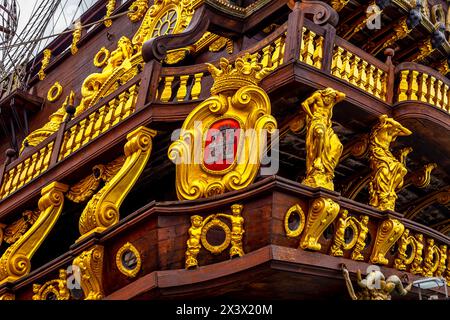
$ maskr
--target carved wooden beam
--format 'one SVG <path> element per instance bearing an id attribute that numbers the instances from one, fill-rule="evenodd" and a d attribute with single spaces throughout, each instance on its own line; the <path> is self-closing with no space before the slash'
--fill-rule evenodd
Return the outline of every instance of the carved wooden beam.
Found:
<path id="1" fill-rule="evenodd" d="M 441 205 L 446 205 L 450 203 L 450 187 L 447 187 L 441 190 L 431 193 L 424 197 L 418 199 L 410 204 L 399 212 L 404 212 L 404 217 L 409 219 L 414 220 L 421 211 L 430 206 L 436 203 L 443 204 Z"/>

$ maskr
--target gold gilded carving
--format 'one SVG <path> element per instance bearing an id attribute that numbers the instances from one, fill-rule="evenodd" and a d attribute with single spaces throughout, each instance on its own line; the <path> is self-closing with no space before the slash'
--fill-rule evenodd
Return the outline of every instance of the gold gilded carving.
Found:
<path id="1" fill-rule="evenodd" d="M 368 226 L 369 216 L 362 216 L 359 221 L 354 217 L 348 215 L 348 210 L 343 210 L 337 222 L 337 226 L 333 244 L 330 250 L 330 254 L 334 256 L 343 256 L 343 250 L 349 250 L 355 248 L 352 253 L 351 258 L 354 260 L 365 260 L 361 253 L 361 251 L 365 248 L 366 244 L 365 241 L 367 236 L 368 230 L 367 224 Z M 348 227 L 352 230 L 352 238 L 347 243 L 345 240 L 345 232 Z"/>
<path id="2" fill-rule="evenodd" d="M 375 264 L 381 264 L 386 265 L 389 261 L 385 257 L 386 254 L 395 243 L 402 235 L 404 231 L 405 227 L 401 222 L 396 219 L 389 218 L 381 223 L 381 224 L 378 228 L 377 234 L 375 242 L 371 256 L 370 261 Z"/>
<path id="3" fill-rule="evenodd" d="M 437 270 L 439 266 L 440 260 L 440 253 L 439 248 L 435 244 L 434 239 L 427 239 L 427 245 L 425 255 L 423 270 L 423 275 L 427 277 L 432 277 L 433 275 Z"/>
<path id="4" fill-rule="evenodd" d="M 38 205 L 40 212 L 39 217 L 25 234 L 21 237 L 5 251 L 0 259 L 0 284 L 15 281 L 25 276 L 30 272 L 31 266 L 30 260 L 52 229 L 58 219 L 63 207 L 64 199 L 64 192 L 68 191 L 68 186 L 57 182 L 54 182 L 41 190 L 42 196 L 39 201 Z"/>
<path id="5" fill-rule="evenodd" d="M 357 270 L 357 283 L 360 290 L 355 293 L 349 274 L 349 272 L 345 265 L 342 265 L 343 274 L 350 297 L 354 300 L 391 300 L 391 293 L 395 291 L 402 296 L 406 295 L 412 289 L 412 283 L 404 287 L 400 279 L 397 275 L 392 275 L 387 278 L 378 270 L 374 270 L 367 274 L 364 280 L 362 278 L 361 271 Z"/>
<path id="6" fill-rule="evenodd" d="M 197 256 L 202 246 L 211 253 L 216 254 L 222 253 L 226 248 L 230 247 L 229 253 L 230 258 L 243 256 L 244 254 L 242 241 L 244 233 L 244 219 L 242 216 L 242 212 L 243 206 L 239 204 L 234 204 L 231 206 L 232 214 L 225 214 L 221 213 L 208 216 L 204 220 L 201 216 L 195 215 L 191 217 L 191 226 L 189 229 L 189 238 L 187 242 L 187 249 L 185 255 L 185 268 L 187 269 L 194 268 L 198 266 Z M 213 228 L 221 228 L 225 235 L 225 240 L 219 245 L 211 245 L 207 239 L 207 232 Z M 228 225 L 218 218 L 224 218 L 229 220 L 231 224 L 231 231 Z"/>
<path id="7" fill-rule="evenodd" d="M 73 264 L 80 268 L 81 282 L 81 287 L 83 291 L 85 296 L 85 300 L 98 300 L 103 299 L 104 296 L 102 280 L 103 272 L 104 246 L 96 245 L 89 250 L 84 251 L 84 252 L 74 259 Z"/>
<path id="8" fill-rule="evenodd" d="M 412 261 L 412 263 L 410 271 L 412 274 L 423 275 L 423 267 L 422 269 L 423 256 L 422 258 L 424 245 L 423 243 L 424 239 L 422 234 L 418 234 L 414 236 L 416 247 L 413 263 Z"/>
<path id="9" fill-rule="evenodd" d="M 0 295 L 0 301 L 10 301 L 15 300 L 15 295 L 12 293 L 5 293 Z"/>
<path id="10" fill-rule="evenodd" d="M 76 203 L 81 203 L 87 201 L 97 191 L 99 186 L 102 181 L 106 183 L 110 181 L 118 172 L 125 163 L 125 157 L 122 156 L 105 165 L 97 165 L 92 168 L 92 174 L 79 181 L 79 182 L 70 187 L 69 191 L 67 192 L 66 197 L 70 200 Z"/>
<path id="11" fill-rule="evenodd" d="M 52 53 L 53 52 L 49 49 L 45 49 L 43 52 L 43 57 L 41 63 L 41 67 L 38 73 L 38 76 L 41 81 L 44 80 L 46 76 L 45 71 L 45 70 L 48 66 L 49 65 Z"/>
<path id="12" fill-rule="evenodd" d="M 398 270 L 406 270 L 408 265 L 409 265 L 414 261 L 417 248 L 416 241 L 414 237 L 409 234 L 409 229 L 405 229 L 398 243 L 398 248 L 397 257 L 394 261 L 394 267 Z M 411 248 L 411 253 L 408 257 L 407 252 L 408 246 L 412 247 Z"/>
<path id="13" fill-rule="evenodd" d="M 327 198 L 319 198 L 312 201 L 309 209 L 305 231 L 303 234 L 300 245 L 300 248 L 304 249 L 308 249 L 316 251 L 320 250 L 321 246 L 318 242 L 320 237 L 325 230 L 334 220 L 337 216 L 340 210 L 340 206 L 332 200 Z"/>
<path id="14" fill-rule="evenodd" d="M 36 221 L 40 215 L 40 211 L 33 211 L 27 210 L 22 214 L 22 218 L 18 220 L 7 226 L 3 226 L 3 240 L 8 244 L 13 244 L 22 237 L 25 233 Z M 2 241 L 0 236 L 0 246 Z"/>
<path id="15" fill-rule="evenodd" d="M 66 116 L 66 111 L 65 109 L 67 105 L 73 105 L 75 96 L 73 91 L 71 91 L 70 95 L 67 97 L 61 107 L 55 112 L 49 116 L 49 120 L 43 127 L 36 130 L 29 134 L 24 140 L 22 144 L 21 151 L 22 152 L 26 144 L 31 147 L 36 146 L 42 142 L 47 138 L 58 130 L 61 124 L 64 120 Z"/>
<path id="16" fill-rule="evenodd" d="M 440 256 L 439 265 L 435 273 L 436 277 L 443 277 L 445 273 L 446 268 L 447 268 L 446 264 L 447 258 L 447 245 L 441 245 L 439 248 Z"/>
<path id="17" fill-rule="evenodd" d="M 338 12 L 342 10 L 349 2 L 349 0 L 332 0 L 331 2 L 333 9 L 334 9 Z"/>
<path id="18" fill-rule="evenodd" d="M 82 25 L 80 20 L 77 20 L 74 25 L 74 30 L 72 36 L 73 37 L 71 47 L 71 51 L 72 55 L 74 55 L 78 52 L 78 48 L 77 46 L 81 38 L 82 32 Z"/>
<path id="19" fill-rule="evenodd" d="M 287 212 L 285 216 L 284 222 L 284 226 L 286 233 L 287 236 L 291 238 L 295 238 L 301 235 L 302 232 L 306 224 L 306 218 L 304 213 L 301 207 L 297 204 L 296 204 L 290 208 Z M 294 230 L 291 229 L 289 225 L 290 225 L 291 218 L 292 218 L 294 214 L 298 216 L 298 224 Z"/>
<path id="20" fill-rule="evenodd" d="M 96 55 L 95 55 L 93 63 L 94 65 L 95 66 L 100 68 L 105 66 L 107 64 L 110 57 L 110 51 L 104 47 L 102 47 Z"/>
<path id="21" fill-rule="evenodd" d="M 116 4 L 116 0 L 108 0 L 107 4 L 106 5 L 106 10 L 107 8 L 106 14 L 104 18 L 105 19 L 104 24 L 108 28 L 112 26 L 112 21 L 113 20 L 109 19 L 113 13 L 115 9 Z"/>
<path id="22" fill-rule="evenodd" d="M 226 48 L 228 53 L 231 54 L 233 53 L 233 41 L 224 37 L 220 37 L 212 43 L 209 47 L 209 51 L 214 52 L 218 52 Z"/>
<path id="23" fill-rule="evenodd" d="M 42 285 L 37 284 L 33 284 L 33 290 L 34 294 L 32 298 L 34 300 L 48 300 L 50 294 L 57 300 L 70 300 L 70 293 L 67 287 L 67 275 L 66 270 L 62 269 L 59 272 L 59 279 L 51 280 Z"/>
<path id="24" fill-rule="evenodd" d="M 142 262 L 141 257 L 139 252 L 131 243 L 127 242 L 126 244 L 119 249 L 116 255 L 116 265 L 120 272 L 127 276 L 131 278 L 136 277 L 141 268 Z M 128 266 L 124 265 L 124 261 L 128 259 L 133 259 L 127 255 L 131 252 L 135 256 L 134 261 L 135 259 L 135 265 L 131 270 Z"/>
<path id="25" fill-rule="evenodd" d="M 424 188 L 428 187 L 431 181 L 431 174 L 433 170 L 437 168 L 437 164 L 435 163 L 431 163 L 425 165 L 420 169 L 406 176 L 405 181 L 403 188 L 404 188 L 412 184 L 417 187 L 420 188 Z"/>
<path id="26" fill-rule="evenodd" d="M 49 90 L 47 94 L 47 99 L 49 102 L 53 102 L 57 100 L 61 97 L 63 90 L 63 89 L 60 83 L 59 82 L 55 82 L 55 83 Z"/>
<path id="27" fill-rule="evenodd" d="M 370 205 L 381 210 L 395 210 L 395 202 L 397 198 L 396 191 L 403 186 L 403 179 L 407 172 L 407 170 L 402 162 L 402 159 L 399 160 L 394 157 L 390 150 L 391 143 L 399 136 L 406 136 L 411 134 L 411 131 L 404 127 L 399 123 L 386 115 L 381 115 L 379 122 L 374 128 L 371 133 L 370 142 L 370 166 L 372 171 L 371 178 L 369 185 Z"/>
<path id="28" fill-rule="evenodd" d="M 334 105 L 345 99 L 345 94 L 330 88 L 323 90 L 319 90 L 301 104 L 307 115 L 307 134 L 306 141 L 307 157 L 306 161 L 307 170 L 306 177 L 302 183 L 312 187 L 322 187 L 327 189 L 334 190 L 333 177 L 334 179 L 334 170 L 338 163 L 343 150 L 343 146 L 332 128 L 331 118 Z"/>
<path id="29" fill-rule="evenodd" d="M 140 127 L 127 136 L 128 142 L 125 144 L 124 151 L 126 159 L 123 165 L 114 177 L 106 183 L 104 187 L 98 192 L 93 197 L 88 203 L 80 217 L 79 228 L 82 238 L 93 232 L 102 232 L 119 221 L 119 209 L 124 199 L 134 185 L 144 168 L 150 156 L 152 148 L 152 138 L 156 135 L 155 131 L 144 127 Z"/>
<path id="30" fill-rule="evenodd" d="M 270 101 L 265 91 L 256 85 L 270 71 L 252 60 L 248 53 L 243 57 L 236 58 L 235 66 L 223 57 L 219 62 L 220 70 L 209 64 L 209 69 L 214 79 L 214 83 L 211 89 L 212 96 L 196 107 L 189 115 L 183 124 L 179 139 L 170 146 L 168 153 L 169 158 L 176 163 L 176 184 L 178 199 L 183 200 L 191 200 L 223 193 L 232 190 L 241 190 L 253 182 L 260 167 L 260 160 L 267 138 L 264 132 L 273 133 L 277 126 L 276 121 L 271 115 L 271 108 Z M 235 151 L 225 159 L 217 159 L 221 164 L 216 166 L 214 161 L 210 161 L 213 146 L 208 146 L 201 138 L 210 135 L 218 139 L 218 129 L 212 130 L 216 125 L 220 128 L 223 122 L 233 126 L 235 140 L 233 144 Z"/>
<path id="31" fill-rule="evenodd" d="M 141 20 L 144 16 L 148 9 L 148 3 L 150 3 L 146 0 L 135 0 L 129 8 L 131 12 L 127 14 L 129 18 L 132 22 L 136 22 Z"/>

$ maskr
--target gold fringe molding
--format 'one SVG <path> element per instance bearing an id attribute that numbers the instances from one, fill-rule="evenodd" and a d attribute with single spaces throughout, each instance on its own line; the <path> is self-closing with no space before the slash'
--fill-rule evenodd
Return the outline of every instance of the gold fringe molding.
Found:
<path id="1" fill-rule="evenodd" d="M 93 197 L 88 203 L 80 217 L 79 226 L 80 233 L 82 235 L 78 241 L 90 234 L 94 232 L 101 232 L 119 222 L 119 211 L 121 204 L 136 182 L 143 170 L 150 156 L 152 149 L 152 138 L 156 136 L 156 131 L 144 127 L 140 127 L 127 136 L 128 141 L 124 147 L 124 151 L 126 159 L 122 167 L 110 181 L 106 182 L 104 187 L 98 192 Z"/>
<path id="2" fill-rule="evenodd" d="M 68 186 L 57 182 L 54 182 L 41 190 L 42 196 L 39 201 L 38 205 L 40 212 L 39 218 L 24 235 L 7 249 L 0 259 L 0 285 L 9 282 L 13 282 L 29 274 L 31 267 L 30 260 L 52 229 L 61 214 L 64 202 L 64 193 L 68 190 Z"/>
<path id="3" fill-rule="evenodd" d="M 73 265 L 78 266 L 80 270 L 80 275 L 81 287 L 83 291 L 85 296 L 85 300 L 99 300 L 103 298 L 104 294 L 102 281 L 103 269 L 104 251 L 104 247 L 99 245 L 94 245 L 91 249 L 84 251 L 77 257 L 73 260 Z"/>

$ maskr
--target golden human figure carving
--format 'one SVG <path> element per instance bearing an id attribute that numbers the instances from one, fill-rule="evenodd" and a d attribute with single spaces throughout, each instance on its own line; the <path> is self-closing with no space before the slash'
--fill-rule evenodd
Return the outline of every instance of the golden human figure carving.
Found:
<path id="1" fill-rule="evenodd" d="M 197 256 L 201 248 L 200 238 L 201 236 L 203 224 L 203 218 L 197 215 L 191 216 L 191 226 L 188 231 L 189 235 L 189 238 L 187 242 L 187 249 L 185 255 L 186 256 L 185 263 L 185 268 L 187 269 L 195 267 L 198 265 Z"/>
<path id="2" fill-rule="evenodd" d="M 413 260 L 410 271 L 413 274 L 422 275 L 423 273 L 422 263 L 423 261 L 423 257 L 422 257 L 424 245 L 423 242 L 423 235 L 418 233 L 415 237 L 416 248 L 414 260 Z"/>
<path id="3" fill-rule="evenodd" d="M 361 261 L 365 259 L 361 253 L 363 251 L 366 246 L 366 238 L 369 230 L 368 229 L 369 216 L 363 216 L 360 220 L 359 224 L 358 225 L 359 229 L 359 233 L 356 241 L 355 248 L 352 253 L 351 258 L 353 260 Z"/>
<path id="4" fill-rule="evenodd" d="M 134 52 L 132 43 L 130 39 L 124 36 L 119 39 L 117 49 L 111 52 L 110 56 L 105 67 L 101 73 L 96 73 L 92 74 L 86 78 L 82 85 L 81 91 L 82 99 L 80 104 L 77 108 L 76 114 L 78 115 L 90 106 L 95 95 L 99 92 L 103 85 L 117 70 L 120 67 L 127 69 L 131 69 L 132 67 L 130 60 Z"/>
<path id="5" fill-rule="evenodd" d="M 398 136 L 409 136 L 412 132 L 393 119 L 385 115 L 379 117 L 379 122 L 374 128 L 371 133 L 370 142 L 370 166 L 372 171 L 371 180 L 369 184 L 370 205 L 381 210 L 395 210 L 395 202 L 397 198 L 396 190 L 400 189 L 403 185 L 403 180 L 407 170 L 401 160 L 394 157 L 390 150 L 391 143 L 395 141 Z"/>
<path id="6" fill-rule="evenodd" d="M 399 277 L 395 275 L 391 275 L 386 279 L 382 272 L 378 270 L 373 270 L 368 273 L 364 279 L 362 279 L 361 271 L 357 270 L 357 283 L 360 288 L 359 292 L 355 292 L 350 278 L 348 269 L 343 264 L 342 267 L 343 274 L 350 297 L 354 300 L 391 300 L 391 293 L 395 290 L 400 295 L 404 296 L 412 289 L 412 283 L 404 287 Z"/>
<path id="7" fill-rule="evenodd" d="M 447 245 L 441 245 L 439 246 L 440 256 L 439 265 L 435 275 L 438 277 L 443 277 L 446 269 L 447 268 L 446 264 L 447 258 Z"/>
<path id="8" fill-rule="evenodd" d="M 331 248 L 331 255 L 336 256 L 343 256 L 343 250 L 342 250 L 345 244 L 345 231 L 347 228 L 349 223 L 348 212 L 347 210 L 343 210 L 340 217 L 338 218 L 335 236 L 334 237 L 334 242 Z"/>
<path id="9" fill-rule="evenodd" d="M 306 162 L 307 170 L 306 177 L 302 183 L 312 187 L 322 187 L 327 189 L 334 190 L 333 177 L 334 179 L 334 170 L 338 163 L 343 150 L 343 146 L 332 128 L 332 120 L 331 122 L 333 108 L 335 104 L 345 99 L 345 94 L 330 88 L 322 90 L 318 90 L 302 103 L 302 107 L 307 115 L 307 132 L 306 143 L 307 155 Z"/>
<path id="10" fill-rule="evenodd" d="M 221 216 L 230 219 L 232 227 L 231 232 L 231 240 L 230 257 L 243 256 L 244 254 L 242 246 L 242 240 L 244 232 L 243 226 L 244 224 L 244 219 L 241 215 L 242 210 L 244 206 L 237 204 L 233 204 L 231 207 L 232 211 L 232 215 L 220 214 L 215 215 L 219 218 Z"/>

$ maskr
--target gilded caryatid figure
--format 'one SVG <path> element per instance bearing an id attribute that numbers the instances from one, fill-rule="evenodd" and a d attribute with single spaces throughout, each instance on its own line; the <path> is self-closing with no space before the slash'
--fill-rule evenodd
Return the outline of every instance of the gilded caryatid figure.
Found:
<path id="1" fill-rule="evenodd" d="M 302 107 L 307 115 L 307 130 L 306 145 L 307 153 L 306 162 L 307 170 L 306 177 L 302 183 L 312 187 L 322 187 L 327 189 L 334 190 L 333 177 L 334 179 L 334 170 L 338 163 L 343 150 L 343 146 L 332 128 L 332 123 L 331 119 L 334 105 L 345 99 L 345 94 L 328 87 L 327 89 L 317 91 L 310 97 L 302 103 Z"/>
<path id="2" fill-rule="evenodd" d="M 403 186 L 403 180 L 407 172 L 405 165 L 391 153 L 390 148 L 391 143 L 395 141 L 398 136 L 409 136 L 412 132 L 393 119 L 385 115 L 381 115 L 379 122 L 374 128 L 371 133 L 370 142 L 370 166 L 372 171 L 371 180 L 369 184 L 370 205 L 381 210 L 395 210 L 395 202 L 397 198 L 396 191 Z"/>
<path id="3" fill-rule="evenodd" d="M 194 268 L 198 265 L 197 256 L 201 248 L 201 244 L 200 240 L 202 231 L 203 223 L 203 218 L 197 215 L 191 216 L 191 226 L 188 231 L 189 234 L 189 238 L 187 242 L 187 249 L 185 255 L 185 268 L 187 269 Z"/>

